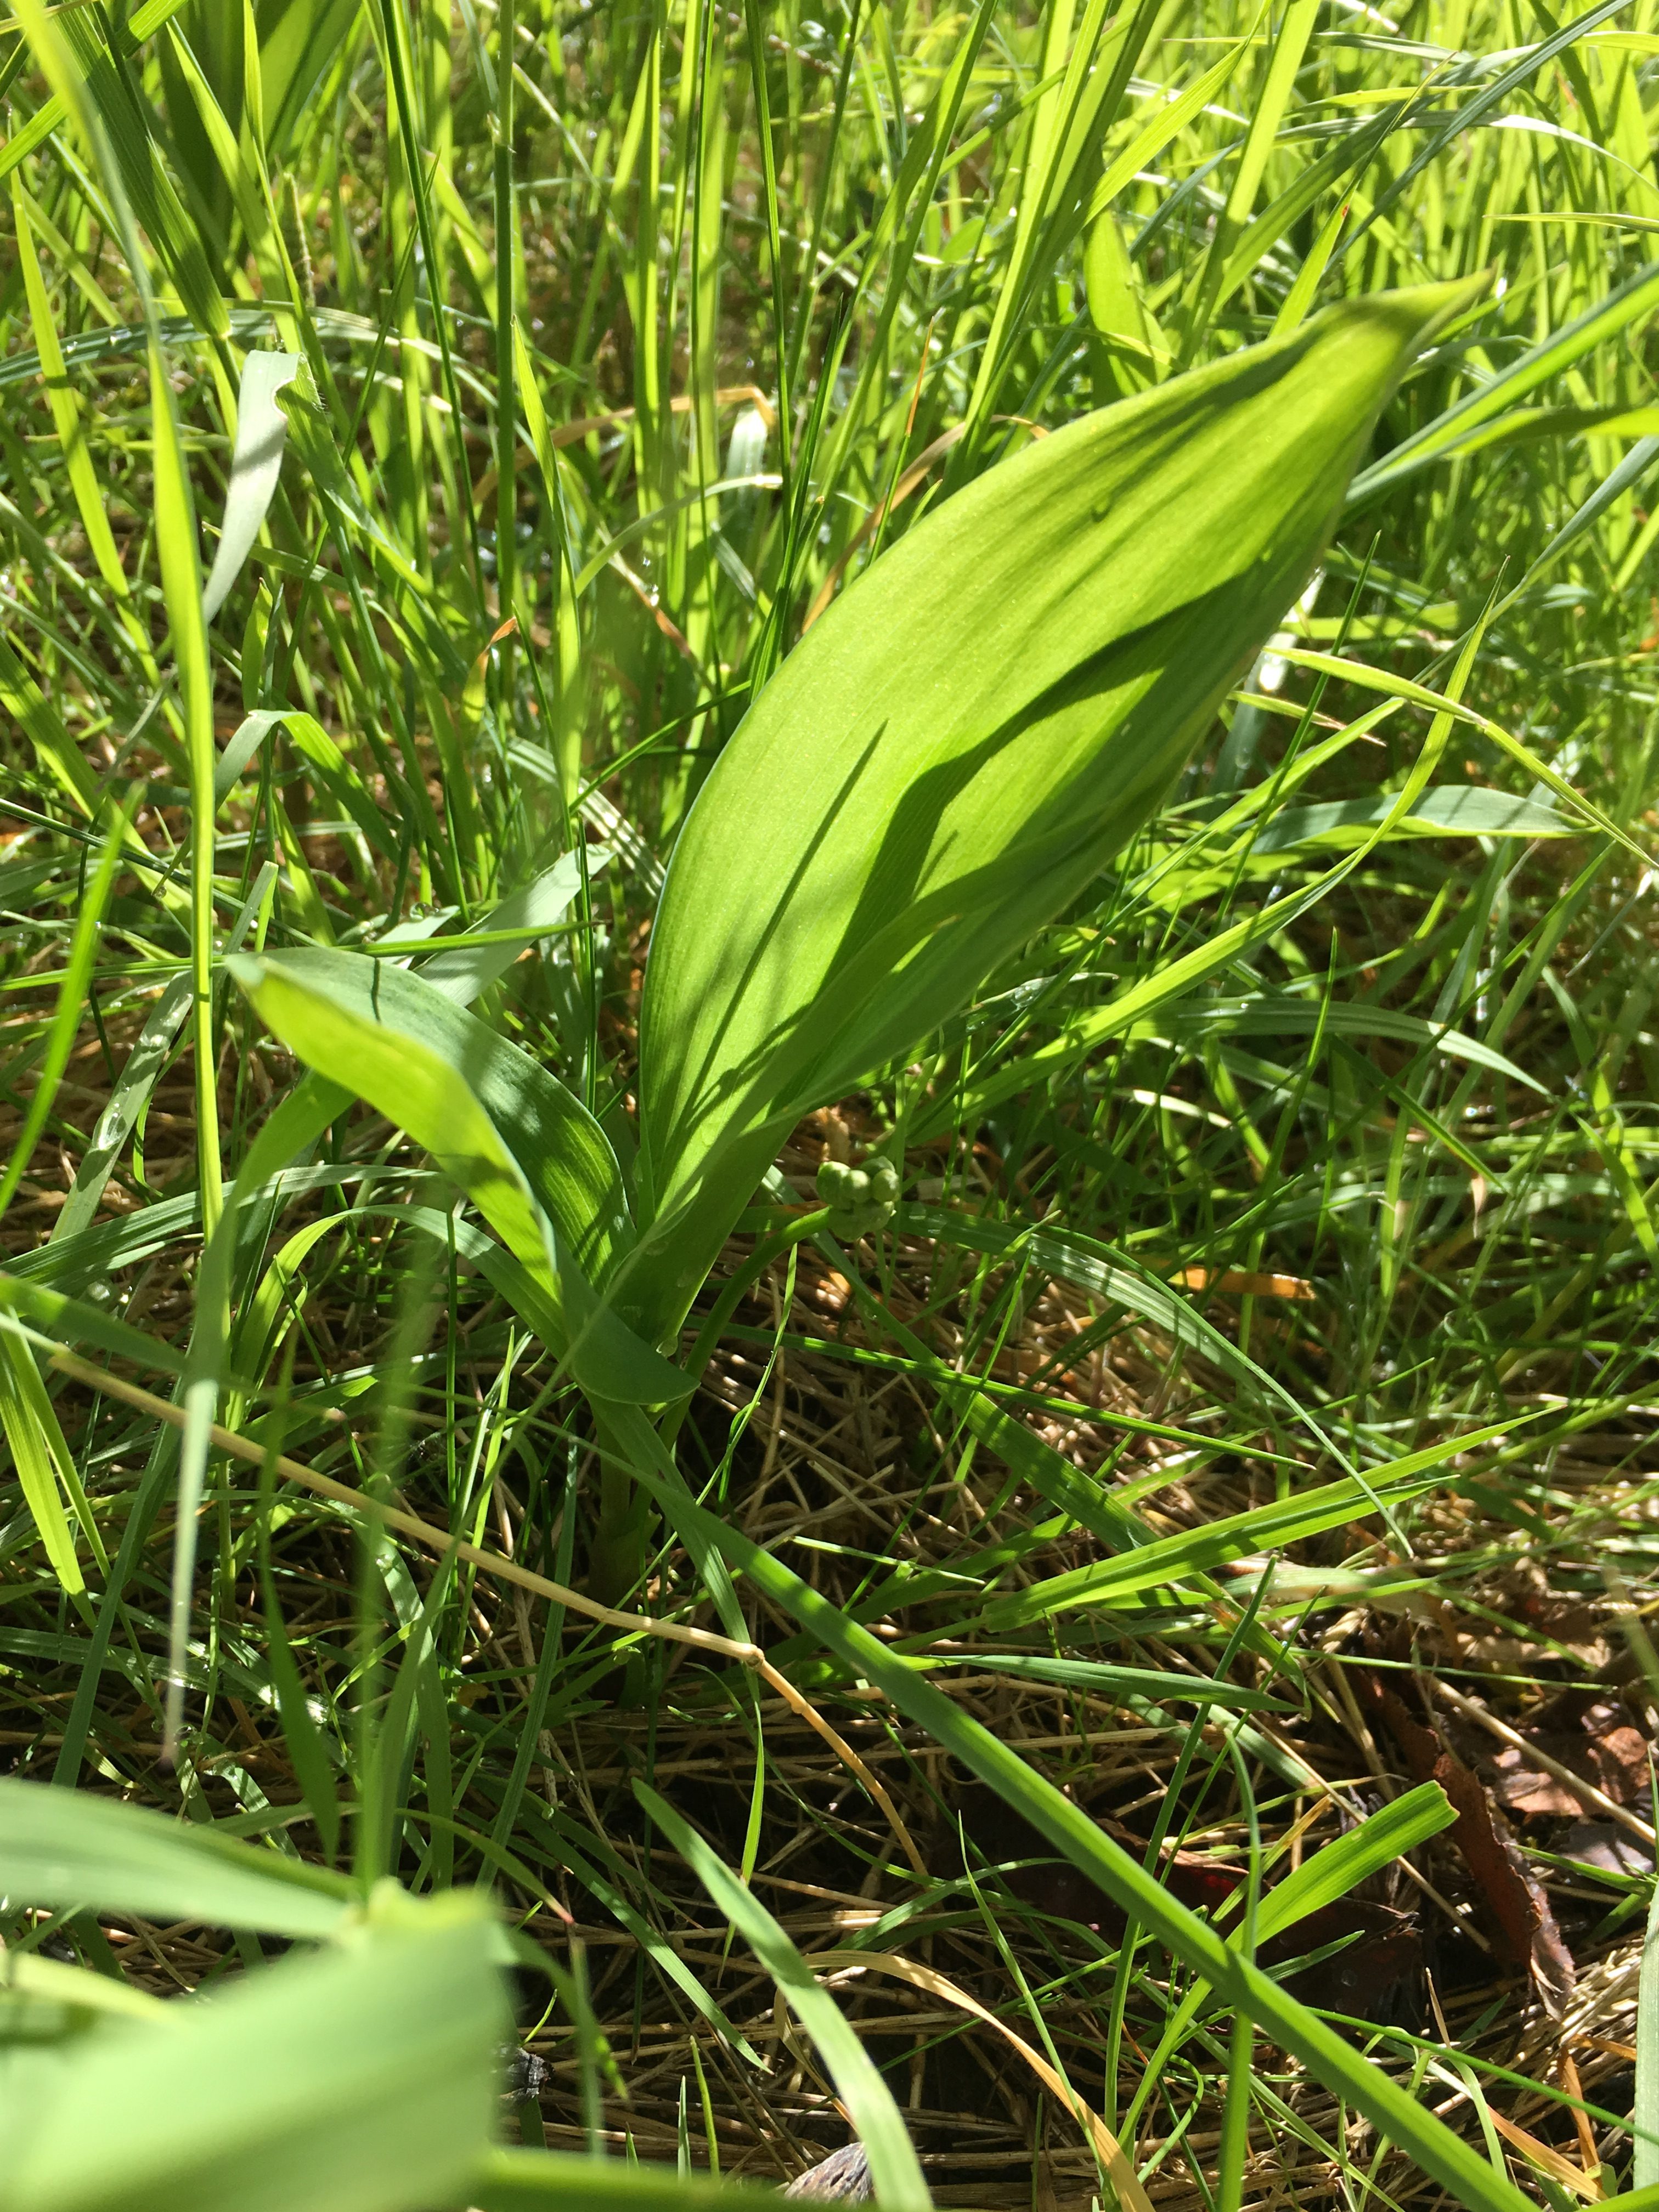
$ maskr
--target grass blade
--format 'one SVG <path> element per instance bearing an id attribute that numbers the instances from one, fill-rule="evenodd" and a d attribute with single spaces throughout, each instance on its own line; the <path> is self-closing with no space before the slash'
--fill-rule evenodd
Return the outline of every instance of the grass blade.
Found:
<path id="1" fill-rule="evenodd" d="M 787 1568 L 726 1524 L 642 1474 L 675 1525 L 696 1533 L 850 1667 L 884 1690 L 896 1706 L 960 1761 L 1172 1953 L 1211 1983 L 1227 2004 L 1301 2059 L 1326 2087 L 1350 2101 L 1469 2212 L 1519 2212 L 1526 2199 L 1436 2117 L 1185 1908 L 1082 1810 L 866 1631 L 852 1623 Z"/>
<path id="2" fill-rule="evenodd" d="M 883 2207 L 927 2212 L 933 2203 L 902 2118 L 889 2088 L 834 1998 L 820 1984 L 776 1920 L 681 1816 L 653 1790 L 636 1778 L 633 1789 L 643 1807 L 691 1867 L 714 1900 L 754 1949 L 816 2042 L 867 2154 L 875 2194 Z"/>
<path id="3" fill-rule="evenodd" d="M 162 1922 L 184 1918 L 315 1941 L 337 1935 L 356 1893 L 346 1879 L 145 1809 L 27 1782 L 0 1778 L 0 1875 L 7 1894 L 20 1903 L 140 1914 Z"/>

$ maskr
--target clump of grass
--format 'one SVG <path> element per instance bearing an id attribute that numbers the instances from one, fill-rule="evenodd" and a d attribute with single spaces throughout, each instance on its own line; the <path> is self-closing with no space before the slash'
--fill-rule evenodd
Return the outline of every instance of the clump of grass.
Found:
<path id="1" fill-rule="evenodd" d="M 0 33 L 9 210 L 0 251 L 6 1150 L 0 1737 L 16 1777 L 180 1813 L 340 1900 L 490 1883 L 555 1971 L 523 2021 L 548 2072 L 523 2127 L 539 2144 L 781 2179 L 859 2130 L 890 2202 L 1094 2195 L 1229 2212 L 1283 2191 L 1492 2206 L 1650 2179 L 1631 2087 L 1649 1705 L 1623 1632 L 1650 1606 L 1652 591 L 1653 55 L 1649 0 L 1563 25 L 1501 8 L 1016 10 L 447 8 L 330 0 L 43 10 Z M 1005 910 L 917 987 L 904 907 L 809 882 L 800 931 L 759 998 L 773 874 L 854 710 L 937 741 L 920 670 L 995 726 L 1086 653 L 1087 534 L 1021 559 L 1000 487 L 1036 481 L 1045 436 L 1099 406 L 1105 441 L 1322 310 L 1426 284 L 1462 286 L 1369 429 L 1339 516 L 1285 552 L 1267 512 L 1316 434 L 1311 394 L 1268 426 L 1259 508 L 1226 434 L 1169 511 L 1125 473 L 1097 520 L 1134 514 L 1101 598 L 1147 590 L 1156 531 L 1203 588 L 1255 528 L 1283 555 L 1236 636 L 1202 609 L 1171 656 L 1194 714 L 1154 791 L 1103 754 L 1111 835 L 1071 795 L 1038 823 L 1034 750 L 1004 751 L 985 835 Z M 53 1886 L 0 1817 L 7 1945 L 164 1994 L 260 1963 L 259 1936 L 321 1935 L 197 1888 Z M 489 1943 L 434 1905 L 407 1970 L 488 2043 Z M 1414 1727 L 1477 1827 L 1484 1778 L 1517 1802 L 1525 1911 L 1434 1795 Z M 1492 1759 L 1535 1725 L 1638 1856 L 1577 1833 L 1582 1790 L 1519 1791 Z M 599 2185 L 492 2166 L 469 2202 Z M 380 2202 L 425 2201 L 381 2130 Z M 1053 597 L 1006 665 L 993 623 Z M 313 2002 L 271 1973 L 272 2035 Z"/>

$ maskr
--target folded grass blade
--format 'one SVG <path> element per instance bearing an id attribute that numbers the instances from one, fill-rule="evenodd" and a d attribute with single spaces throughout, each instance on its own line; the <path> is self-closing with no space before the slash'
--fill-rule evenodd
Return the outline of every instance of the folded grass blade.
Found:
<path id="1" fill-rule="evenodd" d="M 1370 1513 L 1407 1502 L 1441 1484 L 1437 1470 L 1449 1460 L 1510 1434 L 1513 1423 L 1503 1423 L 1469 1436 L 1454 1436 L 1425 1451 L 1362 1477 L 1352 1476 L 1243 1513 L 1212 1521 L 989 1601 L 985 1611 L 986 1626 L 997 1629 L 1024 1626 L 1078 1606 L 1113 1604 L 1146 1590 L 1207 1571 L 1255 1551 L 1278 1549 Z"/>
<path id="2" fill-rule="evenodd" d="M 238 397 L 236 435 L 219 542 L 203 592 L 203 618 L 210 624 L 225 602 L 258 536 L 277 486 L 289 421 L 274 396 L 299 373 L 299 356 L 278 352 L 250 353 L 244 365 Z"/>
<path id="3" fill-rule="evenodd" d="M 0 1327 L 0 1428 L 10 1449 L 23 1497 L 52 1565 L 65 1593 L 75 1598 L 85 1590 L 85 1583 L 65 1509 L 66 1499 L 106 1572 L 109 1564 L 66 1439 L 40 1376 L 32 1348 L 13 1326 Z"/>

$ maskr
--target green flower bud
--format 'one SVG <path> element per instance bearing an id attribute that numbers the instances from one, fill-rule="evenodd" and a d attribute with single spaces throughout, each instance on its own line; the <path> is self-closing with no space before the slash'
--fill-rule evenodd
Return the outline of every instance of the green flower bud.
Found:
<path id="1" fill-rule="evenodd" d="M 859 1238 L 884 1225 L 895 1211 L 900 1187 L 899 1171 L 893 1161 L 878 1154 L 856 1165 L 826 1160 L 818 1170 L 817 1186 L 819 1197 L 831 1210 L 828 1225 L 833 1234 L 849 1239 Z"/>

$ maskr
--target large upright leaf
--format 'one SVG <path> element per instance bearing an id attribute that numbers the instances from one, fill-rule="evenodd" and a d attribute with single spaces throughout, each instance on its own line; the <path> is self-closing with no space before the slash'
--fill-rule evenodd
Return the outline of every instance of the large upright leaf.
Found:
<path id="1" fill-rule="evenodd" d="M 1474 293 L 1455 284 L 1346 302 L 1279 342 L 1240 354 L 1079 422 L 976 481 L 909 534 L 815 627 L 763 694 L 710 776 L 675 851 L 653 937 L 641 1022 L 641 1243 L 623 1299 L 653 1338 L 678 1322 L 792 1121 L 920 1040 L 967 999 L 990 968 L 1078 892 L 1160 801 L 1235 679 L 1297 595 L 1333 524 L 1376 415 L 1416 349 Z"/>

